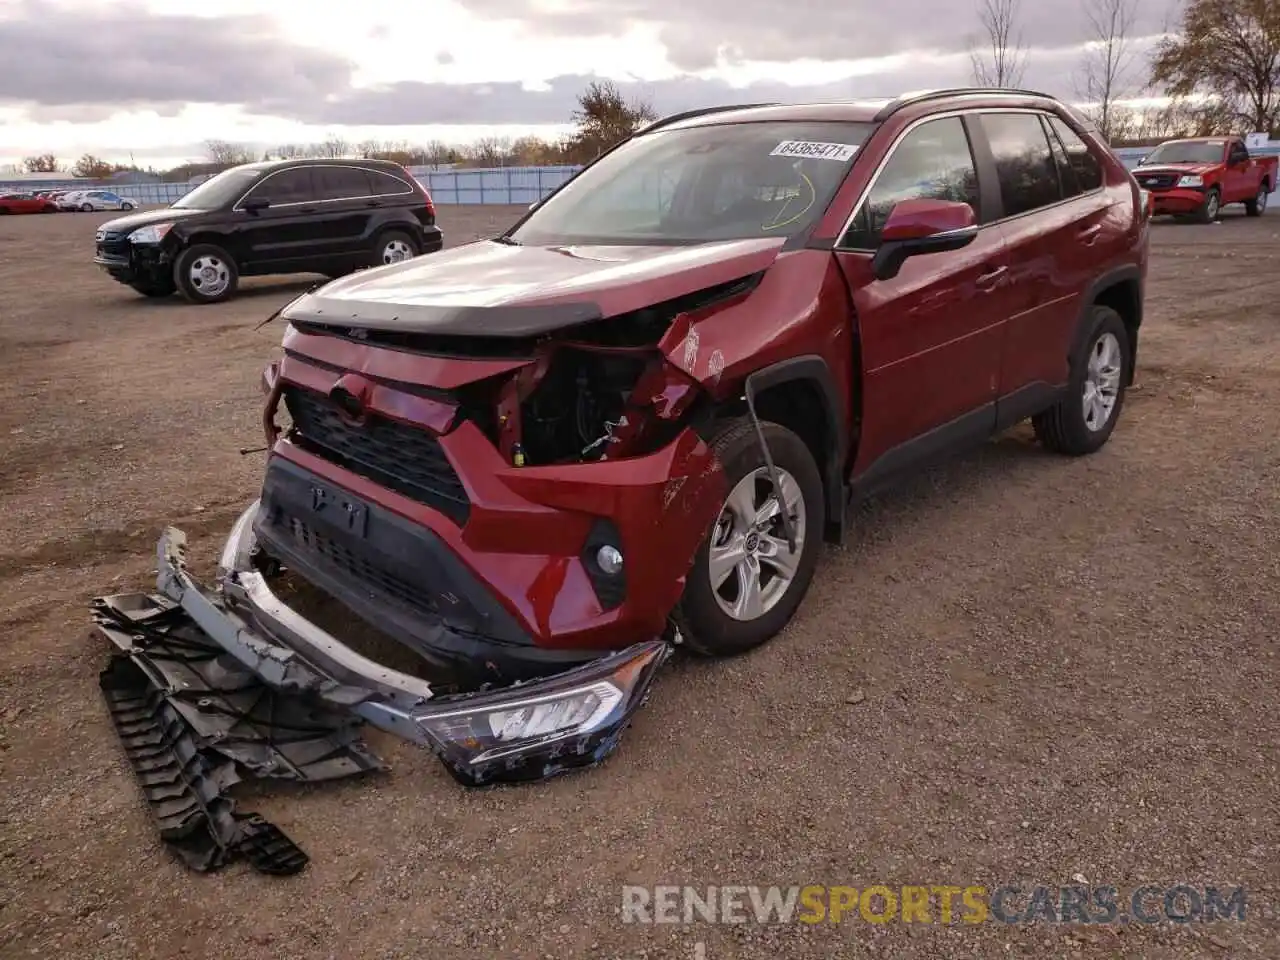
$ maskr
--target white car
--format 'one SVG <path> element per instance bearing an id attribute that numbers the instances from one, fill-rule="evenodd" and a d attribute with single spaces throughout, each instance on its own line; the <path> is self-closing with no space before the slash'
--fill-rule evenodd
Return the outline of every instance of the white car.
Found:
<path id="1" fill-rule="evenodd" d="M 59 210 L 77 210 L 87 212 L 110 210 L 130 211 L 138 207 L 138 201 L 104 190 L 91 190 L 70 193 L 63 196 L 58 202 Z"/>

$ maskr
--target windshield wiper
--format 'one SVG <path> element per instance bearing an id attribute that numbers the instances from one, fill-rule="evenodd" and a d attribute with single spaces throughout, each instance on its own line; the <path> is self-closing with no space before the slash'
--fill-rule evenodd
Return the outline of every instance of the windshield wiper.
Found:
<path id="1" fill-rule="evenodd" d="M 495 237 L 491 239 L 495 242 L 511 246 L 522 246 L 521 242 L 505 234 Z"/>

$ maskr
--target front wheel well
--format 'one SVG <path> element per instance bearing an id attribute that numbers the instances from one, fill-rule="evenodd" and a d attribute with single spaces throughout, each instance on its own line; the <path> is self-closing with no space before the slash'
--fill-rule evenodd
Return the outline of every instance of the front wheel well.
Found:
<path id="1" fill-rule="evenodd" d="M 1093 300 L 1094 304 L 1111 308 L 1119 314 L 1123 322 L 1129 341 L 1129 368 L 1126 372 L 1127 386 L 1132 384 L 1135 372 L 1139 330 L 1142 319 L 1142 303 L 1140 282 L 1135 278 L 1128 278 L 1119 280 L 1097 292 Z"/>
<path id="2" fill-rule="evenodd" d="M 781 380 L 756 389 L 752 395 L 755 412 L 759 420 L 775 423 L 795 433 L 811 452 L 823 481 L 828 520 L 824 536 L 829 542 L 838 543 L 843 539 L 844 489 L 837 430 L 841 428 L 823 383 L 813 377 L 801 375 Z M 716 419 L 750 415 L 744 398 L 716 409 Z"/>

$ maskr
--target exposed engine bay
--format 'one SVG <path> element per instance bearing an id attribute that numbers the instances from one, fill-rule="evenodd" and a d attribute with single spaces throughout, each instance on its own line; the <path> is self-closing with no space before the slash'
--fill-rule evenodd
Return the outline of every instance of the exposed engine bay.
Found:
<path id="1" fill-rule="evenodd" d="M 521 408 L 521 444 L 526 464 L 546 464 L 577 460 L 592 461 L 607 456 L 611 442 L 628 423 L 627 410 L 636 384 L 649 361 L 644 356 L 631 353 L 597 353 L 575 349 L 562 349 L 555 352 L 540 383 Z"/>

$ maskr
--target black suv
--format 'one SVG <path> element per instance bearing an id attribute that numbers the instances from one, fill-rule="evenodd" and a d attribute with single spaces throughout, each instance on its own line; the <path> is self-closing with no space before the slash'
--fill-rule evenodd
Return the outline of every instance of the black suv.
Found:
<path id="1" fill-rule="evenodd" d="M 231 168 L 204 182 L 168 208 L 137 213 L 104 223 L 97 232 L 95 262 L 114 278 L 148 297 L 166 297 L 177 290 L 194 303 L 221 302 L 234 294 L 240 276 L 313 272 L 336 277 L 360 268 L 393 263 L 439 250 L 443 242 L 429 194 L 401 165 L 381 160 L 285 160 L 247 164 Z"/>

